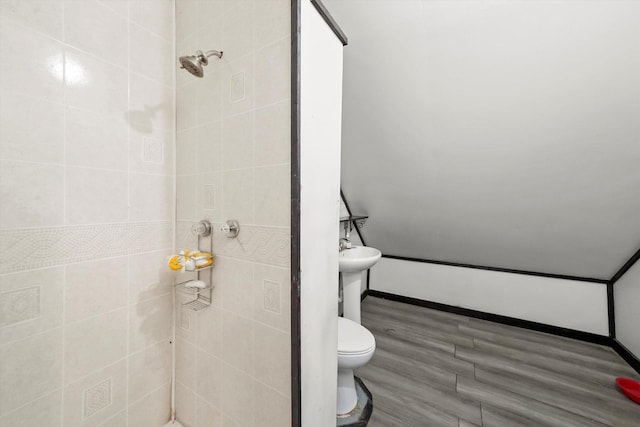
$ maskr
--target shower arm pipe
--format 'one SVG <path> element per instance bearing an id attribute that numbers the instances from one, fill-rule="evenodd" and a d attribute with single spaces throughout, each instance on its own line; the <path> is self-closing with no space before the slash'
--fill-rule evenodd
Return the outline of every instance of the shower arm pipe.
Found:
<path id="1" fill-rule="evenodd" d="M 223 52 L 221 51 L 214 50 L 205 51 L 203 55 L 207 58 L 211 57 L 212 56 L 216 56 L 221 59 L 223 55 Z"/>

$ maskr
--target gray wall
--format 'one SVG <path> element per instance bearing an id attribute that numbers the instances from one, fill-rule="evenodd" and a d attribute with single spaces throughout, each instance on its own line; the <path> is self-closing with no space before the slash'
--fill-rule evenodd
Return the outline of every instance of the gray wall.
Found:
<path id="1" fill-rule="evenodd" d="M 325 0 L 329 8 L 350 38 L 345 54 L 342 187 L 353 211 L 370 215 L 365 231 L 366 242 L 388 254 L 605 279 L 610 278 L 640 245 L 640 198 L 634 196 L 640 183 L 637 165 L 640 159 L 640 102 L 640 30 L 636 18 L 640 13 L 640 2 L 604 1 L 505 2 L 501 1 L 445 2 L 410 0 L 397 1 Z"/>

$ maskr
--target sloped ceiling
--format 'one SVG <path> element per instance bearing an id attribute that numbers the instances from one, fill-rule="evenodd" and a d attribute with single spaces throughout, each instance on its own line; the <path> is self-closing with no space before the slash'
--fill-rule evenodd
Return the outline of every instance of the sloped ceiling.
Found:
<path id="1" fill-rule="evenodd" d="M 541 1 L 325 0 L 326 5 L 350 39 L 345 51 L 342 187 L 353 212 L 371 216 L 363 231 L 367 244 L 393 255 L 601 279 L 609 279 L 640 246 L 640 1 Z"/>

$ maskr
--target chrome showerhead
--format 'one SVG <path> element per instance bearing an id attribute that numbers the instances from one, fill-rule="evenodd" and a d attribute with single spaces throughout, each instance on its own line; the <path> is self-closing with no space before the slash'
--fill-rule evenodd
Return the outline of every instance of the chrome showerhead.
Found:
<path id="1" fill-rule="evenodd" d="M 203 76 L 203 67 L 200 60 L 195 56 L 184 56 L 179 58 L 180 64 L 181 64 L 181 68 L 186 70 L 197 77 L 202 78 Z"/>
<path id="2" fill-rule="evenodd" d="M 193 75 L 197 77 L 202 78 L 204 74 L 203 66 L 208 65 L 208 57 L 215 56 L 222 59 L 223 52 L 219 51 L 211 50 L 203 54 L 201 51 L 196 51 L 196 55 L 190 56 L 183 56 L 178 59 L 181 65 L 181 69 L 185 69 Z"/>

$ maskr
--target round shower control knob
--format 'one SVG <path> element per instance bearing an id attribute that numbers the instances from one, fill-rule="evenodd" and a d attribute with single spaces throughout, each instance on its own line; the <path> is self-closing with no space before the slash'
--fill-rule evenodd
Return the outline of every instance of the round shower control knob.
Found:
<path id="1" fill-rule="evenodd" d="M 210 222 L 206 220 L 203 220 L 196 224 L 195 224 L 191 227 L 191 231 L 193 235 L 198 235 L 202 237 L 206 237 L 210 235 L 212 230 L 212 227 Z"/>
<path id="2" fill-rule="evenodd" d="M 238 221 L 236 220 L 227 220 L 226 223 L 221 229 L 225 234 L 227 238 L 234 238 L 238 236 L 240 230 L 240 226 Z"/>

